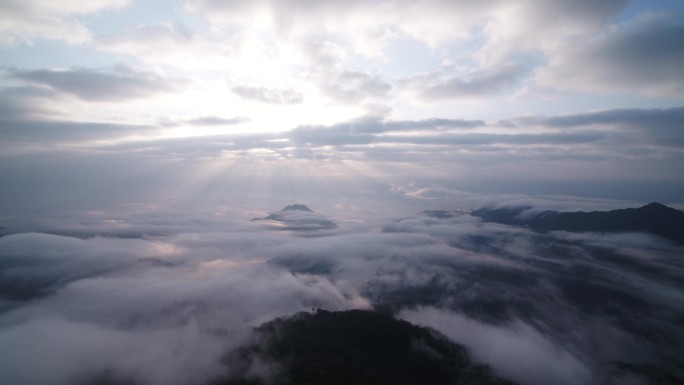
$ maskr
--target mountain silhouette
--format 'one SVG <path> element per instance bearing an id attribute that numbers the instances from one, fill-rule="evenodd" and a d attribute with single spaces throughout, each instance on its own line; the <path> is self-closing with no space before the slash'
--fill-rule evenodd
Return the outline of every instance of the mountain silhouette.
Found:
<path id="1" fill-rule="evenodd" d="M 261 343 L 241 349 L 233 367 L 239 369 L 244 368 L 245 372 L 219 384 L 223 385 L 262 384 L 289 385 L 312 385 L 317 384 L 344 385 L 360 384 L 371 385 L 473 384 L 485 385 L 489 384 L 514 385 L 510 381 L 496 377 L 487 366 L 472 361 L 464 348 L 450 341 L 437 332 L 402 321 L 380 312 L 356 310 L 337 312 L 318 310 L 313 313 L 300 313 L 287 319 L 277 319 L 261 326 L 256 330 L 261 337 Z M 277 369 L 271 378 L 265 379 L 249 375 L 249 369 L 255 361 L 275 363 Z"/>
<path id="2" fill-rule="evenodd" d="M 289 205 L 282 209 L 281 211 L 301 211 L 314 212 L 305 205 L 301 204 L 291 204 L 293 205 Z"/>
<path id="3" fill-rule="evenodd" d="M 316 213 L 304 204 L 293 204 L 287 206 L 280 210 L 273 212 L 262 218 L 255 218 L 251 221 L 265 221 L 272 229 L 279 230 L 304 231 L 309 230 L 324 230 L 338 228 L 337 224 L 322 215 Z"/>
<path id="4" fill-rule="evenodd" d="M 659 203 L 653 202 L 639 208 L 616 209 L 611 211 L 571 212 L 545 211 L 535 214 L 525 213 L 532 208 L 528 206 L 499 208 L 495 209 L 485 208 L 474 211 L 470 214 L 476 216 L 486 221 L 510 225 L 517 225 L 526 226 L 537 231 L 556 231 L 560 230 L 574 232 L 642 232 L 657 235 L 680 244 L 684 244 L 684 212 L 669 207 Z"/>

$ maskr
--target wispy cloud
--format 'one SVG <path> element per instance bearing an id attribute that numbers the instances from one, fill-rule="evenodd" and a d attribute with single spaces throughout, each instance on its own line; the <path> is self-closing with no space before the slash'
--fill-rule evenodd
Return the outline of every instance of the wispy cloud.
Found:
<path id="1" fill-rule="evenodd" d="M 10 75 L 14 78 L 33 84 L 48 86 L 56 91 L 75 96 L 86 101 L 99 101 L 103 102 L 120 101 L 148 97 L 160 93 L 171 92 L 177 89 L 185 81 L 176 79 L 167 79 L 162 76 L 152 72 L 140 71 L 123 67 L 110 70 L 98 70 L 82 68 L 74 68 L 66 70 L 11 70 Z"/>
<path id="2" fill-rule="evenodd" d="M 236 94 L 246 99 L 252 100 L 264 103 L 283 104 L 297 104 L 302 102 L 303 98 L 302 94 L 290 89 L 277 89 L 261 87 L 256 87 L 244 85 L 235 85 L 230 89 Z"/>

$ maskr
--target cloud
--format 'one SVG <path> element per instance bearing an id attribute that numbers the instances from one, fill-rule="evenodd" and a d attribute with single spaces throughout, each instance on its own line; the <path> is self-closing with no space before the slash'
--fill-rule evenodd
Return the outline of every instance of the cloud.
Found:
<path id="1" fill-rule="evenodd" d="M 229 68 L 230 78 L 244 79 L 243 73 L 255 70 L 255 63 L 269 62 L 270 66 L 257 65 L 259 72 L 269 73 L 269 78 L 287 79 L 286 84 L 299 84 L 298 90 L 267 84 L 237 84 L 232 91 L 245 98 L 271 104 L 297 104 L 305 99 L 299 89 L 311 89 L 303 86 L 314 85 L 334 103 L 355 104 L 386 99 L 401 91 L 402 85 L 382 71 L 399 58 L 392 56 L 392 46 L 406 40 L 421 46 L 439 68 L 422 69 L 430 74 L 412 74 L 409 89 L 419 98 L 431 101 L 476 98 L 505 94 L 521 87 L 532 69 L 546 71 L 547 63 L 563 62 L 567 52 L 559 47 L 567 46 L 575 50 L 574 39 L 590 38 L 610 30 L 616 18 L 629 3 L 624 0 L 605 1 L 601 3 L 552 1 L 541 5 L 532 0 L 520 1 L 513 5 L 498 0 L 482 4 L 442 1 L 409 2 L 402 0 L 380 3 L 354 1 L 343 4 L 335 1 L 315 5 L 302 1 L 215 1 L 195 0 L 186 2 L 183 10 L 208 21 L 212 28 L 195 28 L 176 22 L 136 25 L 96 40 L 97 49 L 156 66 L 207 69 Z"/>
<path id="2" fill-rule="evenodd" d="M 335 296 L 336 289 L 324 280 L 313 277 L 299 277 L 258 269 L 253 275 L 233 264 L 217 261 L 199 266 L 196 270 L 168 271 L 162 281 L 153 275 L 83 280 L 70 286 L 55 297 L 5 315 L 3 322 L 14 319 L 13 325 L 4 324 L 0 336 L 3 343 L 3 381 L 17 380 L 23 383 L 43 384 L 48 377 L 50 382 L 58 384 L 88 383 L 104 376 L 112 376 L 117 379 L 154 384 L 185 384 L 191 382 L 205 383 L 221 375 L 229 374 L 231 369 L 225 355 L 249 339 L 250 328 L 281 314 L 317 306 L 334 308 L 347 301 L 340 296 L 331 302 L 327 296 Z M 29 317 L 29 322 L 16 322 L 16 318 Z M 224 297 L 216 294 L 223 290 L 231 294 Z M 51 342 L 48 350 L 41 348 L 46 341 Z M 311 294 L 311 302 L 303 299 Z M 25 360 L 32 356 L 29 366 Z"/>
<path id="3" fill-rule="evenodd" d="M 507 327 L 498 327 L 481 323 L 459 314 L 432 308 L 419 308 L 402 312 L 398 317 L 413 323 L 434 328 L 443 333 L 451 339 L 468 347 L 478 359 L 492 366 L 498 374 L 523 384 L 546 384 L 550 382 L 561 384 L 572 384 L 593 383 L 591 370 L 570 352 L 557 346 L 534 328 L 518 320 Z"/>
<path id="4" fill-rule="evenodd" d="M 676 107 L 678 108 L 660 109 L 614 109 L 575 114 L 568 114 L 548 117 L 539 119 L 531 118 L 531 122 L 554 127 L 571 127 L 593 125 L 616 125 L 640 128 L 651 128 L 651 127 L 672 129 L 679 126 L 684 119 L 684 107 Z"/>
<path id="5" fill-rule="evenodd" d="M 410 2 L 403 0 L 377 3 L 332 1 L 314 5 L 304 1 L 259 1 L 255 2 L 195 0 L 187 4 L 189 11 L 206 19 L 212 24 L 271 36 L 278 41 L 277 47 L 291 47 L 305 52 L 300 65 L 314 69 L 313 76 L 323 92 L 343 103 L 359 99 L 357 89 L 374 93 L 375 97 L 390 94 L 395 88 L 393 82 L 384 80 L 382 74 L 372 73 L 371 78 L 361 79 L 362 71 L 348 65 L 357 62 L 369 63 L 368 68 L 382 68 L 393 60 L 391 48 L 396 42 L 409 41 L 422 46 L 436 63 L 441 63 L 444 69 L 435 71 L 429 77 L 415 73 L 414 91 L 424 100 L 444 100 L 482 97 L 502 94 L 520 87 L 531 69 L 561 60 L 566 53 L 559 46 L 571 47 L 577 39 L 591 38 L 610 29 L 614 21 L 629 4 L 628 0 L 614 0 L 598 3 L 586 1 L 569 3 L 555 0 L 541 4 L 533 0 L 518 1 L 514 4 L 499 0 L 478 4 L 448 1 L 428 1 Z M 337 55 L 329 55 L 332 46 Z M 359 81 L 358 87 L 349 85 Z M 567 67 L 578 73 L 577 68 Z"/>
<path id="6" fill-rule="evenodd" d="M 364 162 L 366 168 L 377 170 L 386 184 L 410 180 L 454 186 L 452 172 L 458 172 L 460 182 L 489 191 L 508 185 L 524 191 L 552 194 L 580 194 L 593 191 L 601 195 L 634 199 L 673 201 L 680 183 L 673 173 L 682 157 L 679 125 L 681 108 L 659 110 L 617 109 L 562 115 L 516 117 L 510 120 L 513 125 L 505 127 L 476 119 L 443 119 L 395 120 L 378 116 L 366 116 L 329 125 L 305 125 L 281 133 L 228 134 L 189 138 L 160 138 L 170 127 L 182 126 L 239 124 L 243 118 L 202 116 L 158 121 L 158 125 L 134 125 L 114 123 L 72 122 L 58 116 L 16 118 L 0 121 L 4 128 L 6 155 L 48 150 L 75 148 L 85 149 L 95 145 L 116 165 L 124 157 L 148 155 L 166 161 L 183 161 L 188 165 L 212 159 L 216 161 L 259 162 L 265 167 L 278 167 L 295 162 L 306 167 L 314 166 L 313 162 L 328 162 L 315 167 L 331 167 L 346 162 Z M 32 113 L 30 105 L 34 97 L 25 97 L 25 112 Z M 17 100 L 7 97 L 9 106 L 17 105 Z M 302 199 L 294 195 L 290 201 Z M 430 164 L 429 171 L 421 166 Z"/>
<path id="7" fill-rule="evenodd" d="M 30 385 L 87 383 L 103 381 L 127 381 L 132 378 L 150 384 L 202 382 L 210 380 L 225 373 L 226 369 L 220 363 L 220 359 L 231 342 L 198 329 L 196 324 L 149 332 L 119 330 L 91 323 L 57 318 L 33 321 L 4 329 L 0 333 L 0 340 L 5 348 L 5 359 L 0 366 L 2 370 L 0 377 L 3 382 L 20 383 Z M 167 366 L 165 362 L 177 362 L 177 367 Z"/>
<path id="8" fill-rule="evenodd" d="M 449 1 L 429 1 L 411 2 L 403 0 L 374 4 L 361 1 L 344 2 L 334 1 L 313 5 L 305 1 L 260 1 L 256 2 L 196 0 L 189 3 L 189 9 L 215 22 L 225 22 L 248 25 L 249 20 L 258 20 L 260 27 L 271 27 L 285 35 L 304 35 L 315 30 L 332 34 L 347 33 L 353 41 L 363 36 L 373 39 L 382 39 L 383 27 L 388 27 L 433 46 L 468 37 L 473 27 L 487 22 L 487 31 L 499 40 L 506 39 L 505 32 L 515 37 L 545 37 L 562 33 L 582 33 L 602 25 L 628 4 L 625 0 L 612 0 L 598 4 L 587 1 L 577 2 L 571 5 L 561 1 L 553 1 L 540 6 L 536 1 L 521 1 L 510 7 L 499 7 L 506 2 L 500 1 L 474 4 Z"/>
<path id="9" fill-rule="evenodd" d="M 86 26 L 74 19 L 74 17 L 98 13 L 104 10 L 120 8 L 128 4 L 130 0 L 101 0 L 91 1 L 86 4 L 71 0 L 55 3 L 36 0 L 7 0 L 0 5 L 0 44 L 10 44 L 31 43 L 36 39 L 59 40 L 72 44 L 86 42 L 91 39 L 90 32 Z"/>
<path id="10" fill-rule="evenodd" d="M 405 81 L 407 85 L 412 91 L 417 93 L 424 100 L 443 100 L 465 98 L 479 98 L 496 94 L 511 88 L 516 84 L 523 75 L 523 71 L 519 68 L 515 66 L 505 66 L 498 68 L 492 68 L 485 71 L 478 71 L 474 73 L 453 76 L 446 71 L 441 71 L 432 73 L 425 75 L 418 75 L 409 78 Z"/>
<path id="11" fill-rule="evenodd" d="M 9 152 L 18 152 L 48 150 L 52 150 L 60 146 L 84 147 L 89 146 L 92 142 L 105 141 L 103 142 L 120 140 L 129 137 L 152 136 L 160 132 L 158 127 L 152 126 L 89 122 L 76 122 L 65 120 L 4 120 L 0 119 L 0 127 L 3 131 L 0 135 L 4 142 L 0 147 Z"/>
<path id="12" fill-rule="evenodd" d="M 132 26 L 117 33 L 99 38 L 93 42 L 96 49 L 109 53 L 119 55 L 154 66 L 165 65 L 174 68 L 224 68 L 228 66 L 233 66 L 242 46 L 239 36 L 221 34 L 217 35 L 203 34 L 186 27 L 179 23 L 162 23 L 158 24 L 144 24 Z"/>
<path id="13" fill-rule="evenodd" d="M 485 41 L 475 52 L 476 57 L 483 63 L 494 66 L 507 60 L 513 60 L 517 63 L 522 64 L 535 61 L 534 54 L 540 54 L 552 60 L 556 52 L 552 49 L 562 42 L 573 44 L 574 40 L 593 36 L 611 27 L 612 23 L 629 4 L 629 0 L 611 0 L 598 3 L 585 0 L 571 3 L 556 0 L 542 3 L 535 1 L 522 1 L 511 7 L 502 7 L 501 2 L 489 5 L 485 10 L 483 33 Z"/>
<path id="14" fill-rule="evenodd" d="M 235 85 L 230 89 L 236 94 L 246 99 L 252 100 L 263 103 L 280 104 L 298 104 L 303 102 L 303 95 L 290 89 L 280 89 L 261 87 L 255 87 L 243 85 Z"/>
<path id="15" fill-rule="evenodd" d="M 41 267 L 55 266 L 54 277 L 62 280 L 53 295 L 13 304 L 0 310 L 0 337 L 3 359 L 1 379 L 31 384 L 54 383 L 58 384 L 83 383 L 110 376 L 115 380 L 163 384 L 203 383 L 231 372 L 225 355 L 246 342 L 252 327 L 278 316 L 315 307 L 338 308 L 365 307 L 365 301 L 352 292 L 341 291 L 324 277 L 292 274 L 261 264 L 257 256 L 231 258 L 224 254 L 218 259 L 212 259 L 204 252 L 196 253 L 207 246 L 208 238 L 187 255 L 182 247 L 170 250 L 154 241 L 94 238 L 85 240 L 42 234 L 18 234 L 1 237 L 2 277 L 10 276 L 30 282 L 41 282 L 36 278 L 49 273 Z M 156 255 L 157 261 L 129 263 L 150 251 Z M 124 265 L 113 269 L 102 269 L 110 262 Z M 40 256 L 29 264 L 20 256 Z M 218 233 L 209 238 L 225 246 Z M 41 348 L 47 340 L 50 346 L 47 350 Z M 58 360 L 53 356 L 58 349 L 60 353 Z"/>
<path id="16" fill-rule="evenodd" d="M 431 139 L 421 139 L 415 136 L 401 135 L 403 136 L 380 135 L 423 131 L 441 133 L 447 132 L 452 129 L 459 130 L 466 130 L 485 125 L 484 121 L 480 120 L 448 119 L 429 119 L 414 121 L 410 120 L 398 121 L 386 120 L 373 116 L 366 116 L 348 122 L 344 122 L 329 126 L 301 126 L 293 129 L 286 135 L 292 140 L 298 143 L 317 146 L 324 145 L 367 144 L 373 142 L 384 142 L 388 143 L 405 141 L 406 143 L 418 142 Z M 441 141 L 445 138 L 436 136 L 435 141 Z"/>
<path id="17" fill-rule="evenodd" d="M 606 199 L 565 195 L 549 195 L 505 194 L 478 194 L 434 184 L 421 184 L 414 182 L 403 184 L 393 184 L 388 192 L 397 194 L 428 202 L 435 201 L 457 209 L 465 210 L 476 209 L 486 207 L 491 208 L 514 207 L 532 207 L 536 210 L 542 211 L 546 210 L 565 211 L 608 211 L 623 208 L 633 208 L 642 207 L 642 203 L 637 201 L 613 199 Z"/>
<path id="18" fill-rule="evenodd" d="M 340 102 L 347 103 L 357 102 L 367 99 L 379 98 L 387 94 L 392 88 L 390 84 L 384 81 L 379 76 L 372 76 L 364 72 L 344 70 L 340 72 L 329 74 L 331 77 L 324 74 L 321 76 L 322 90 L 328 97 Z"/>
<path id="19" fill-rule="evenodd" d="M 681 23 L 668 20 L 659 20 L 654 15 L 651 20 L 647 15 L 645 20 L 640 20 L 612 30 L 596 37 L 581 45 L 568 43 L 561 46 L 549 56 L 549 65 L 539 69 L 535 77 L 537 82 L 543 87 L 577 90 L 589 92 L 609 92 L 634 91 L 648 96 L 677 97 L 684 95 L 684 86 L 679 75 L 679 70 L 684 64 L 684 50 L 679 43 L 684 36 L 684 27 Z M 582 63 L 582 71 L 577 70 L 577 63 Z"/>
<path id="20" fill-rule="evenodd" d="M 609 127 L 607 131 L 617 142 L 629 142 L 633 144 L 641 144 L 650 143 L 667 146 L 681 147 L 684 143 L 684 136 L 681 132 L 681 126 L 684 122 L 684 107 L 663 109 L 613 109 L 574 114 L 569 114 L 545 117 L 529 117 L 518 120 L 523 124 L 532 124 L 563 129 L 592 126 Z M 619 130 L 620 135 L 615 135 L 615 130 Z M 630 138 L 630 133 L 638 135 Z"/>
<path id="21" fill-rule="evenodd" d="M 248 118 L 239 116 L 231 118 L 225 118 L 214 116 L 203 116 L 199 117 L 179 120 L 165 119 L 161 119 L 159 123 L 164 126 L 169 127 L 184 125 L 201 126 L 219 126 L 234 125 L 244 123 L 250 120 Z"/>
<path id="22" fill-rule="evenodd" d="M 398 312 L 404 318 L 434 327 L 450 338 L 467 345 L 478 359 L 492 364 L 499 373 L 523 383 L 581 383 L 610 380 L 615 372 L 611 361 L 669 363 L 677 361 L 681 331 L 676 327 L 684 309 L 678 281 L 683 274 L 677 260 L 679 248 L 630 235 L 630 243 L 598 235 L 572 237 L 562 234 L 537 234 L 524 229 L 485 223 L 461 210 L 410 212 L 411 205 L 385 192 L 375 196 L 356 190 L 356 184 L 325 199 L 320 193 L 315 204 L 343 218 L 338 229 L 323 236 L 303 237 L 297 232 L 270 231 L 249 219 L 257 216 L 251 204 L 241 205 L 222 192 L 216 201 L 204 194 L 190 206 L 172 207 L 155 192 L 155 207 L 147 202 L 97 206 L 97 211 L 43 209 L 39 216 L 0 217 L 6 235 L 0 237 L 0 277 L 4 289 L 16 288 L 16 294 L 0 306 L 0 350 L 5 358 L 0 377 L 3 381 L 71 383 L 112 375 L 114 380 L 180 384 L 194 380 L 201 382 L 231 373 L 230 352 L 249 342 L 251 327 L 297 311 L 320 307 L 332 310 L 376 306 Z M 297 214 L 312 214 L 298 206 L 275 214 L 293 213 L 292 218 L 276 217 L 269 221 L 292 219 L 297 225 L 309 220 Z M 536 202 L 536 197 L 470 197 L 474 209 L 483 199 Z M 363 206 L 350 217 L 349 206 L 336 206 L 342 196 Z M 550 205 L 581 205 L 580 199 L 554 197 Z M 450 207 L 444 194 L 435 196 L 429 207 Z M 192 186 L 179 163 L 167 168 Z M 586 201 L 587 207 L 611 206 L 619 202 Z M 245 201 L 253 201 L 260 186 L 247 182 L 255 192 Z M 142 172 L 143 181 L 158 178 L 153 174 Z M 236 178 L 218 173 L 234 187 Z M 43 342 L 50 341 L 57 345 L 41 351 Z M 201 169 L 191 165 L 188 169 L 197 174 Z M 59 348 L 59 360 L 51 356 Z"/>
<path id="23" fill-rule="evenodd" d="M 531 133 L 496 133 L 480 132 L 476 133 L 458 132 L 485 125 L 484 121 L 474 120 L 444 119 L 430 119 L 418 121 L 386 121 L 371 116 L 343 123 L 327 126 L 303 126 L 295 128 L 287 136 L 297 144 L 312 146 L 342 145 L 387 144 L 402 144 L 448 146 L 480 146 L 498 144 L 532 145 L 547 144 L 557 145 L 568 144 L 580 144 L 597 142 L 603 139 L 606 135 L 598 131 Z"/>
<path id="24" fill-rule="evenodd" d="M 112 71 L 96 70 L 81 68 L 73 68 L 69 70 L 12 70 L 10 73 L 12 77 L 34 84 L 48 86 L 57 91 L 75 96 L 81 100 L 100 102 L 113 102 L 148 97 L 156 94 L 174 91 L 182 81 L 167 79 L 157 74 L 150 72 L 145 72 L 127 68 L 117 68 Z"/>
<path id="25" fill-rule="evenodd" d="M 64 113 L 54 108 L 55 100 L 59 99 L 59 95 L 54 90 L 31 86 L 24 86 L 22 87 L 4 87 L 0 89 L 0 119 L 5 120 L 26 120 L 53 117 L 58 117 Z"/>
<path id="26" fill-rule="evenodd" d="M 155 263 L 173 256 L 174 248 L 170 245 L 134 239 L 128 240 L 114 240 L 106 238 L 95 238 L 84 240 L 76 238 L 37 233 L 22 233 L 0 237 L 0 255 L 2 255 L 2 296 L 7 299 L 29 299 L 50 293 L 73 281 L 133 267 L 137 264 Z M 50 269 L 36 269 L 36 266 L 50 266 Z"/>
<path id="27" fill-rule="evenodd" d="M 186 120 L 186 123 L 193 125 L 204 126 L 229 125 L 242 123 L 249 120 L 243 117 L 228 118 L 230 119 L 216 117 L 212 116 L 206 116 L 202 117 Z"/>

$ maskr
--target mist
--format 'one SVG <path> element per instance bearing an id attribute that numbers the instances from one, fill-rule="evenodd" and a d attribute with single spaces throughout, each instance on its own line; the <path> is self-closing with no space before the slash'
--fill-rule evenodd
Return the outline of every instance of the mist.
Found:
<path id="1" fill-rule="evenodd" d="M 648 234 L 626 237 L 608 234 L 537 233 L 523 228 L 484 222 L 465 209 L 383 213 L 336 221 L 333 210 L 310 208 L 301 203 L 293 208 L 261 212 L 232 210 L 208 212 L 155 207 L 124 212 L 89 212 L 19 221 L 4 220 L 0 242 L 2 294 L 0 336 L 3 361 L 2 382 L 33 384 L 89 383 L 103 377 L 149 384 L 198 384 L 231 375 L 231 353 L 254 341 L 254 328 L 273 319 L 321 308 L 329 310 L 384 309 L 412 323 L 432 327 L 468 349 L 477 361 L 490 365 L 497 374 L 522 384 L 565 383 L 611 383 L 638 374 L 617 370 L 614 361 L 677 368 L 682 338 L 679 322 L 684 314 L 684 292 L 682 284 L 681 246 Z M 531 198 L 527 201 L 551 202 L 576 205 L 559 197 Z M 590 207 L 612 207 L 623 203 L 594 200 Z"/>

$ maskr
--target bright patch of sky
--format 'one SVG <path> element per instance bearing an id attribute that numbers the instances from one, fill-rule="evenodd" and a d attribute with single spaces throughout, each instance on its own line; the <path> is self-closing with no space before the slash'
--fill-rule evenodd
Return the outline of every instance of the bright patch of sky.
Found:
<path id="1" fill-rule="evenodd" d="M 85 67 L 101 67 L 110 66 L 122 60 L 116 56 L 94 50 L 91 46 L 78 44 L 77 45 L 51 41 L 37 40 L 30 45 L 8 46 L 0 46 L 0 56 L 2 56 L 2 64 L 7 67 L 24 68 L 29 69 L 52 68 Z"/>
<path id="2" fill-rule="evenodd" d="M 178 1 L 147 0 L 145 1 L 133 1 L 125 7 L 108 12 L 101 13 L 85 18 L 85 23 L 92 32 L 94 36 L 99 37 L 113 35 L 118 33 L 127 28 L 138 25 L 149 25 L 169 23 L 174 23 L 191 24 L 195 19 L 182 10 L 182 2 Z"/>
<path id="3" fill-rule="evenodd" d="M 415 73 L 428 72 L 436 68 L 439 68 L 443 60 L 442 55 L 429 49 L 425 44 L 411 39 L 396 39 L 386 48 L 385 55 L 387 56 L 386 63 L 383 67 L 383 71 L 387 76 L 394 77 L 407 76 Z"/>

